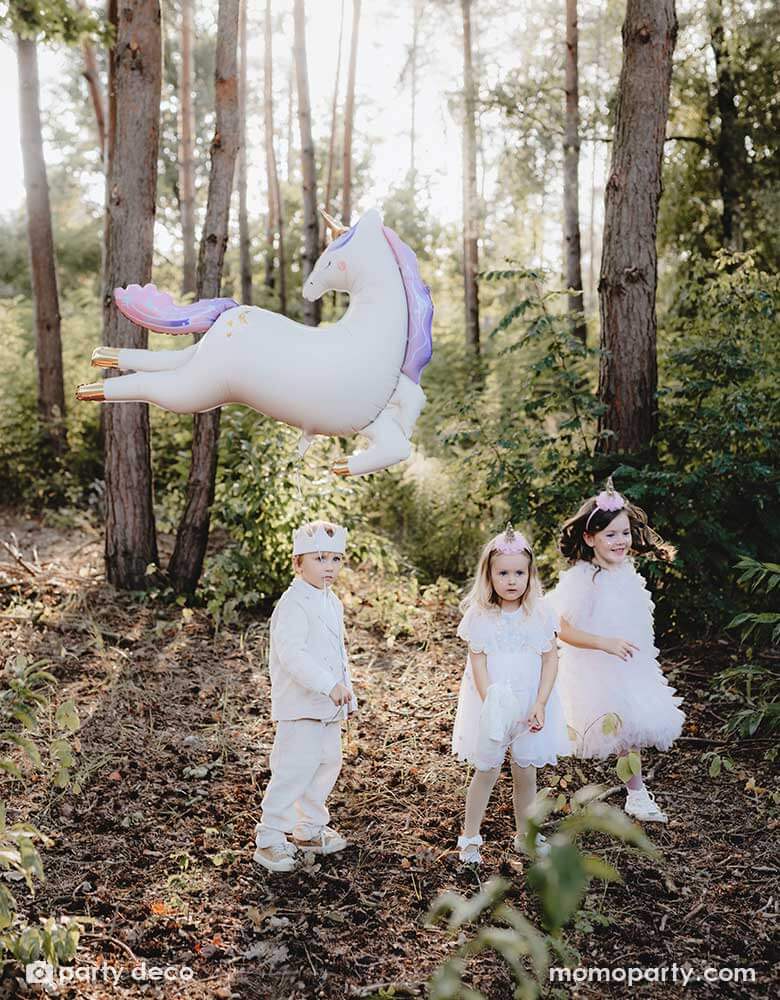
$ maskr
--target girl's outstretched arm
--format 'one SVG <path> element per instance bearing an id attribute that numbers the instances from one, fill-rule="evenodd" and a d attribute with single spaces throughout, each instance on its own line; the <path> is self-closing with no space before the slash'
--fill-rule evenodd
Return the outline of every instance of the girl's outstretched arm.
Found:
<path id="1" fill-rule="evenodd" d="M 472 668 L 472 674 L 477 691 L 482 701 L 486 700 L 485 699 L 489 682 L 487 668 L 487 657 L 485 653 L 481 652 L 476 652 L 470 649 L 469 656 Z"/>
<path id="2" fill-rule="evenodd" d="M 573 647 L 598 650 L 617 656 L 624 660 L 628 660 L 639 647 L 630 641 L 617 637 L 609 637 L 588 633 L 573 626 L 562 616 L 560 620 L 559 639 Z"/>

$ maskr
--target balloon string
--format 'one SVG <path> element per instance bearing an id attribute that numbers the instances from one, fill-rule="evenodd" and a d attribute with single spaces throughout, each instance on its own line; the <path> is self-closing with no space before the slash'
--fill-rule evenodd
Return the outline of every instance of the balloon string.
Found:
<path id="1" fill-rule="evenodd" d="M 296 458 L 295 469 L 295 483 L 299 502 L 302 508 L 305 507 L 305 500 L 302 487 L 302 467 L 303 459 L 299 454 Z"/>
<path id="2" fill-rule="evenodd" d="M 295 463 L 295 484 L 298 500 L 304 511 L 306 504 L 302 486 L 302 477 L 303 457 L 298 452 Z M 349 708 L 347 706 L 346 715 L 342 720 L 345 721 L 347 754 L 351 751 L 353 744 L 350 722 Z M 327 585 L 323 589 L 323 605 L 322 609 L 323 617 L 328 616 L 328 603 L 329 591 Z M 339 640 L 341 666 L 342 670 L 342 681 L 346 686 L 346 669 L 340 635 Z M 334 719 L 342 715 L 342 707 L 340 706 L 335 714 Z"/>

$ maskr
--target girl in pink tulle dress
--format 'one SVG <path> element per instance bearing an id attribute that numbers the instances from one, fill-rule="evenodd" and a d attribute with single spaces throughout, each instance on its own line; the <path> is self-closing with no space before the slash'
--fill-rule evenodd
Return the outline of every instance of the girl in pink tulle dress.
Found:
<path id="1" fill-rule="evenodd" d="M 625 811 L 639 820 L 666 823 L 667 817 L 643 783 L 639 751 L 647 746 L 666 751 L 681 732 L 685 716 L 679 707 L 682 702 L 665 678 L 658 663 L 653 628 L 653 604 L 644 580 L 633 564 L 631 552 L 650 552 L 667 561 L 674 553 L 649 527 L 645 513 L 616 492 L 609 481 L 606 491 L 588 499 L 562 527 L 559 549 L 571 564 L 545 599 L 559 616 L 560 660 L 559 687 L 565 715 L 576 741 L 578 755 L 585 758 L 604 758 L 614 754 L 628 758 L 619 770 L 626 780 L 627 795 Z"/>

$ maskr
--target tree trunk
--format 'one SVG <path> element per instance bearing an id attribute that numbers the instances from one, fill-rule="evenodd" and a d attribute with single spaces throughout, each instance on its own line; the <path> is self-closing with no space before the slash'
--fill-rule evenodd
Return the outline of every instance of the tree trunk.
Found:
<path id="1" fill-rule="evenodd" d="M 252 272 L 251 249 L 247 204 L 247 150 L 246 146 L 247 94 L 247 7 L 250 0 L 240 0 L 239 40 L 240 56 L 239 101 L 239 125 L 240 133 L 238 159 L 239 231 L 241 286 L 241 299 L 244 304 L 252 306 Z"/>
<path id="2" fill-rule="evenodd" d="M 106 207 L 103 297 L 103 344 L 124 348 L 147 348 L 149 335 L 120 314 L 112 300 L 115 286 L 149 283 L 152 272 L 162 67 L 161 18 L 159 0 L 109 0 L 108 16 L 115 29 L 115 46 L 109 51 L 109 117 L 107 139 Z M 158 559 L 154 521 L 148 405 L 140 403 L 123 403 L 104 406 L 106 510 L 105 560 L 107 580 L 115 586 L 133 590 L 145 589 L 150 579 L 145 570 Z"/>
<path id="3" fill-rule="evenodd" d="M 294 126 L 295 108 L 294 104 L 295 100 L 295 58 L 290 60 L 288 76 L 288 98 L 287 121 L 286 166 L 286 184 L 292 185 L 294 170 Z"/>
<path id="4" fill-rule="evenodd" d="M 315 154 L 312 134 L 306 48 L 304 0 L 295 0 L 294 9 L 295 39 L 295 61 L 297 81 L 299 127 L 300 131 L 303 184 L 303 214 L 304 248 L 302 258 L 302 279 L 305 283 L 315 264 L 319 249 L 319 230 L 318 226 Z M 319 323 L 319 302 L 304 300 L 303 322 L 315 326 Z"/>
<path id="5" fill-rule="evenodd" d="M 264 113 L 268 200 L 268 223 L 266 257 L 266 284 L 273 288 L 273 281 L 269 284 L 268 275 L 273 276 L 274 260 L 274 233 L 278 240 L 278 279 L 279 307 L 282 314 L 286 314 L 287 307 L 286 294 L 286 263 L 284 247 L 284 228 L 283 209 L 276 157 L 273 109 L 274 105 L 273 82 L 273 61 L 271 0 L 266 0 L 265 23 L 264 80 Z"/>
<path id="6" fill-rule="evenodd" d="M 416 193 L 416 124 L 417 102 L 417 81 L 419 46 L 419 30 L 422 13 L 422 5 L 421 0 L 414 0 L 412 41 L 410 57 L 411 65 L 411 86 L 410 135 L 410 156 L 409 185 L 413 200 Z"/>
<path id="7" fill-rule="evenodd" d="M 271 0 L 266 0 L 264 28 L 264 114 L 267 190 L 267 202 L 265 240 L 265 272 L 264 283 L 267 288 L 273 290 L 275 286 L 275 251 L 276 211 L 274 182 L 271 175 L 273 157 L 273 89 L 272 38 L 273 34 Z"/>
<path id="8" fill-rule="evenodd" d="M 16 36 L 20 109 L 20 129 L 26 197 L 29 252 L 33 298 L 38 382 L 38 412 L 42 432 L 53 455 L 61 455 L 66 448 L 65 406 L 59 305 L 49 193 L 44 155 L 40 113 L 37 47 L 35 40 Z"/>
<path id="9" fill-rule="evenodd" d="M 344 21 L 344 15 L 345 1 L 341 0 L 340 10 L 339 35 L 337 49 L 336 70 L 331 109 L 331 122 L 328 154 L 325 196 L 325 211 L 330 214 L 332 210 L 332 206 L 335 166 L 337 127 L 338 98 L 340 83 L 340 74 L 342 54 Z M 324 250 L 324 233 L 323 231 L 322 249 Z"/>
<path id="10" fill-rule="evenodd" d="M 480 353 L 479 308 L 477 279 L 478 267 L 478 216 L 476 142 L 476 99 L 472 55 L 471 14 L 472 0 L 461 0 L 463 28 L 464 121 L 463 128 L 463 221 L 464 234 L 463 245 L 464 269 L 465 325 L 466 343 L 468 349 L 475 354 Z"/>
<path id="11" fill-rule="evenodd" d="M 598 140 L 594 139 L 591 143 L 590 203 L 589 208 L 589 228 L 588 237 L 589 241 L 588 264 L 588 289 L 591 300 L 595 298 L 596 290 L 596 175 Z M 595 85 L 597 89 L 601 84 L 601 66 L 603 42 L 603 21 L 602 16 L 599 12 L 596 19 L 595 62 L 593 68 Z"/>
<path id="12" fill-rule="evenodd" d="M 216 52 L 215 85 L 216 130 L 211 146 L 211 165 L 206 216 L 199 251 L 197 283 L 197 299 L 219 297 L 228 232 L 230 201 L 240 134 L 239 119 L 237 65 L 237 43 L 240 0 L 219 0 Z M 186 506 L 178 529 L 175 547 L 169 566 L 169 574 L 174 587 L 178 592 L 193 593 L 197 586 L 207 547 L 211 504 L 213 503 L 219 433 L 220 409 L 194 415 L 192 457 L 187 489 Z"/>
<path id="13" fill-rule="evenodd" d="M 345 226 L 349 226 L 351 221 L 352 201 L 352 142 L 354 119 L 356 69 L 361 9 L 361 0 L 353 0 L 353 15 L 347 90 L 345 99 L 344 120 L 344 137 L 342 179 L 343 196 L 342 201 L 342 221 Z"/>
<path id="14" fill-rule="evenodd" d="M 184 296 L 192 295 L 196 288 L 195 215 L 194 172 L 194 108 L 192 96 L 193 92 L 193 25 L 192 10 L 193 0 L 181 0 L 181 54 L 180 107 L 181 111 L 179 181 L 183 252 L 183 267 L 182 292 Z"/>
<path id="15" fill-rule="evenodd" d="M 606 189 L 604 238 L 599 286 L 602 358 L 599 381 L 599 398 L 605 409 L 599 420 L 599 450 L 605 453 L 639 452 L 650 447 L 657 425 L 656 313 L 657 259 L 656 236 L 663 150 L 668 111 L 673 52 L 678 31 L 674 0 L 628 0 L 623 32 L 623 60 L 618 90 L 612 158 Z"/>
<path id="16" fill-rule="evenodd" d="M 104 100 L 100 83 L 100 78 L 94 46 L 89 38 L 84 38 L 81 43 L 84 66 L 83 74 L 87 83 L 94 112 L 99 139 L 101 163 L 105 162 L 105 113 Z M 87 8 L 85 0 L 78 0 L 78 8 L 84 12 Z"/>
<path id="17" fill-rule="evenodd" d="M 723 207 L 722 223 L 724 244 L 730 249 L 740 251 L 744 249 L 742 225 L 742 208 L 740 196 L 740 182 L 744 183 L 747 171 L 747 159 L 744 140 L 744 133 L 739 120 L 736 101 L 736 87 L 731 68 L 730 57 L 725 39 L 722 4 L 721 0 L 709 0 L 708 9 L 711 37 L 711 46 L 714 54 L 716 75 L 716 96 L 721 128 L 714 148 L 720 171 L 720 188 Z"/>
<path id="18" fill-rule="evenodd" d="M 565 83 L 566 105 L 564 145 L 564 234 L 566 250 L 566 280 L 569 291 L 567 308 L 574 319 L 574 333 L 584 343 L 586 339 L 581 261 L 581 241 L 579 211 L 579 170 L 580 148 L 579 125 L 578 46 L 577 0 L 566 0 L 566 62 Z"/>

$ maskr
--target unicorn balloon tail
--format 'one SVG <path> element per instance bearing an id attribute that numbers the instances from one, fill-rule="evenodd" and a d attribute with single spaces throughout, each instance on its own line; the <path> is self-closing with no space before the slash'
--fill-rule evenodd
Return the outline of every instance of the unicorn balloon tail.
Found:
<path id="1" fill-rule="evenodd" d="M 231 298 L 211 299 L 180 306 L 153 285 L 115 289 L 116 307 L 135 324 L 158 332 L 171 334 L 206 333 L 198 343 L 184 349 L 159 351 L 98 347 L 91 358 L 94 366 L 134 372 L 79 387 L 76 398 L 109 402 L 134 401 L 150 402 L 175 412 L 203 412 L 228 403 L 242 403 L 301 429 L 301 455 L 317 435 L 361 435 L 369 440 L 369 447 L 335 463 L 332 470 L 341 475 L 362 475 L 388 467 L 409 457 L 412 431 L 426 399 L 418 381 L 431 356 L 433 307 L 429 291 L 421 279 L 414 252 L 390 229 L 383 226 L 379 212 L 371 209 L 349 230 L 327 219 L 337 236 L 318 260 L 304 286 L 303 295 L 312 302 L 330 290 L 349 293 L 349 306 L 343 317 L 330 327 L 311 328 L 264 309 L 237 305 Z"/>

